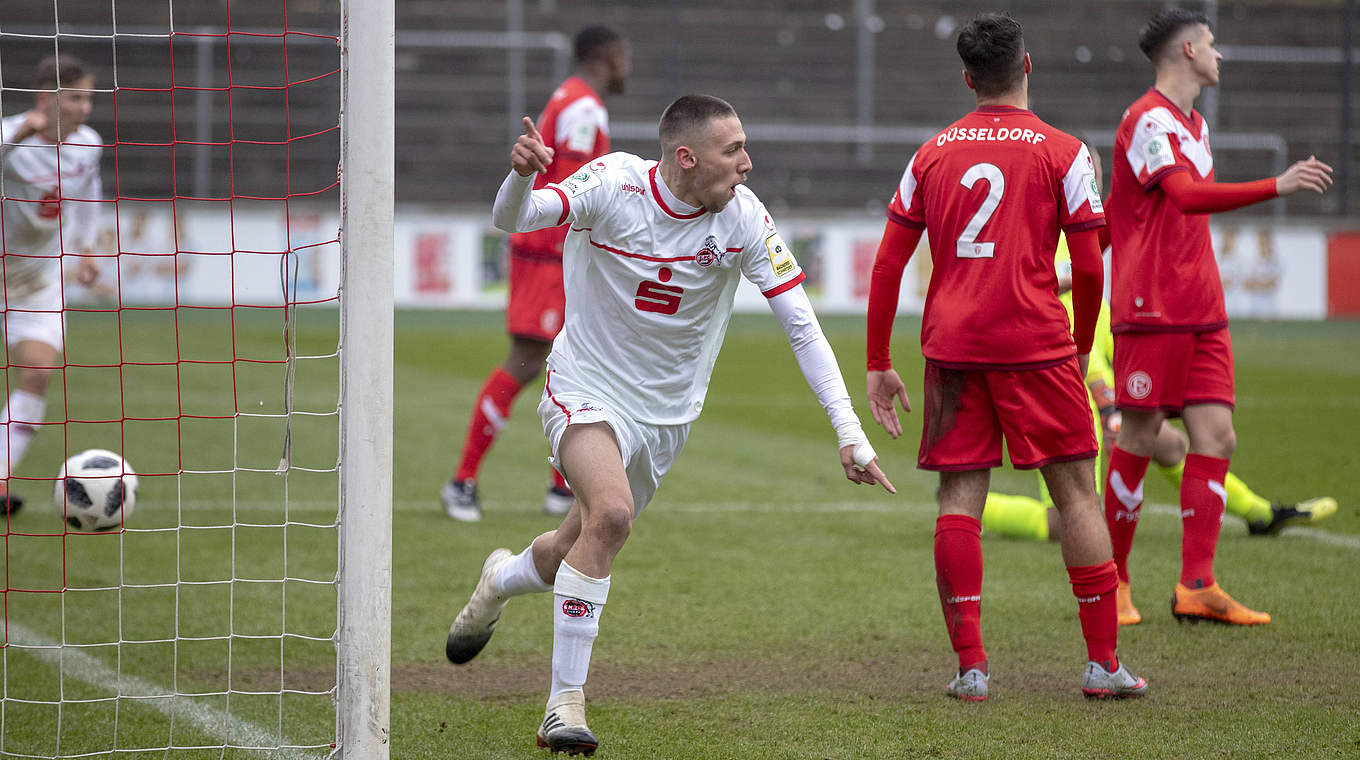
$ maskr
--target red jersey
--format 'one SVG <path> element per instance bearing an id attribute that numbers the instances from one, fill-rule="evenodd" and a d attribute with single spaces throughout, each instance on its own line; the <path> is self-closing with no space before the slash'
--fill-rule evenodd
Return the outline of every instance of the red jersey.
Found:
<path id="1" fill-rule="evenodd" d="M 1115 138 L 1109 211 L 1111 239 L 1111 308 L 1113 332 L 1138 331 L 1206 331 L 1227 326 L 1222 285 L 1212 248 L 1208 214 L 1183 214 L 1158 185 L 1173 172 L 1187 171 L 1195 181 L 1213 182 L 1214 172 L 1206 122 L 1196 110 L 1188 116 L 1153 87 L 1125 111 Z"/>
<path id="2" fill-rule="evenodd" d="M 921 341 L 924 357 L 945 367 L 1021 368 L 1055 363 L 1077 353 L 1065 309 L 1058 297 L 1054 258 L 1060 230 L 1077 231 L 1103 226 L 1104 219 L 1091 156 L 1081 141 L 1046 124 L 1027 109 L 987 105 L 963 117 L 920 148 L 909 163 L 887 213 L 891 220 L 928 231 L 933 267 L 924 307 Z"/>
<path id="3" fill-rule="evenodd" d="M 535 190 L 565 180 L 591 159 L 610 152 L 607 112 L 599 95 L 581 78 L 572 75 L 555 90 L 537 123 L 537 128 L 548 146 L 555 150 L 554 158 L 546 174 L 537 175 L 534 185 Z M 554 227 L 511 235 L 512 254 L 540 258 L 561 258 L 567 226 Z"/>

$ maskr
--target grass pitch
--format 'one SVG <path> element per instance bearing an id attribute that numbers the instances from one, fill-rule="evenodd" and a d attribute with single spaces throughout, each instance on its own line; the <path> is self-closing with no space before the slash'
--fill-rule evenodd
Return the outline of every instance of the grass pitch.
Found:
<path id="1" fill-rule="evenodd" d="M 1078 692 L 1085 652 L 1057 546 L 984 537 L 984 635 L 992 663 L 992 698 L 978 706 L 942 696 L 955 662 L 940 618 L 931 553 L 934 476 L 914 469 L 920 419 L 908 414 L 904 438 L 892 442 L 871 424 L 863 398 L 863 319 L 823 319 L 857 406 L 898 496 L 843 481 L 832 432 L 771 316 L 736 317 L 690 442 L 618 559 L 587 686 L 589 722 L 602 741 L 599 758 L 1354 757 L 1360 750 L 1353 679 L 1360 670 L 1360 524 L 1351 462 L 1360 424 L 1360 326 L 1353 324 L 1235 324 L 1239 447 L 1232 470 L 1270 499 L 1335 495 L 1343 512 L 1327 523 L 1272 539 L 1250 538 L 1241 522 L 1227 517 L 1216 566 L 1225 589 L 1276 619 L 1259 630 L 1175 624 L 1167 603 L 1178 573 L 1180 528 L 1171 487 L 1152 472 L 1132 562 L 1134 596 L 1146 622 L 1121 631 L 1120 655 L 1152 685 L 1147 699 L 1089 704 Z M 335 459 L 335 361 L 319 357 L 299 365 L 298 407 L 320 415 L 294 421 L 294 462 L 323 472 L 276 477 L 282 426 L 273 418 L 183 419 L 281 410 L 281 365 L 237 361 L 235 374 L 205 364 L 175 367 L 124 367 L 120 390 L 99 369 L 68 371 L 68 402 L 49 396 L 49 415 L 102 420 L 116 400 L 130 417 L 178 419 L 70 426 L 38 437 L 14 485 L 34 502 L 11 522 L 7 542 L 9 640 L 84 643 L 61 664 L 44 650 L 7 648 L 2 755 L 167 756 L 148 748 L 176 745 L 171 757 L 265 757 L 260 751 L 211 749 L 280 735 L 297 745 L 327 739 L 334 671 L 328 640 L 336 615 L 330 587 L 301 581 L 334 576 Z M 551 629 L 547 594 L 513 600 L 488 648 L 468 666 L 452 667 L 442 656 L 447 626 L 470 592 L 485 553 L 502 544 L 517 551 L 555 522 L 539 512 L 548 475 L 534 389 L 522 393 L 509 426 L 485 461 L 480 482 L 487 517 L 478 524 L 452 523 L 440 511 L 436 493 L 455 463 L 474 394 L 506 349 L 500 315 L 411 312 L 397 316 L 392 757 L 545 757 L 532 743 L 548 687 Z M 131 534 L 43 537 L 62 528 L 42 497 L 65 451 L 120 445 L 145 478 Z M 215 315 L 181 316 L 179 351 L 267 360 L 282 356 L 281 324 L 274 314 L 239 314 L 232 324 Z M 920 387 L 919 322 L 900 320 L 894 360 L 913 393 Z M 120 344 L 94 317 L 71 328 L 72 362 Z M 335 344 L 333 311 L 303 319 L 302 353 L 323 357 Z M 124 325 L 124 344 L 157 345 L 167 325 L 138 314 L 141 323 Z M 994 488 L 1034 494 L 1033 474 L 996 471 Z M 167 697 L 129 698 L 142 687 Z M 124 361 L 162 361 L 150 352 Z"/>

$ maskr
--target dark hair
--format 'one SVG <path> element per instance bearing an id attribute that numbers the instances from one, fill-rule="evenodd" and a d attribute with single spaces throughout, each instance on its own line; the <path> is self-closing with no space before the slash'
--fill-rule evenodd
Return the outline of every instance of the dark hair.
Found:
<path id="1" fill-rule="evenodd" d="M 54 90 L 59 87 L 68 87 L 86 76 L 87 72 L 82 62 L 74 56 L 64 55 L 50 56 L 40 61 L 35 70 L 33 80 L 33 88 L 39 90 Z"/>
<path id="2" fill-rule="evenodd" d="M 1210 26 L 1207 18 L 1203 13 L 1180 8 L 1167 8 L 1153 17 L 1141 30 L 1138 43 L 1141 50 L 1148 59 L 1155 62 L 1169 41 L 1187 26 L 1200 25 Z"/>
<path id="3" fill-rule="evenodd" d="M 1022 27 L 1013 17 L 1003 13 L 985 13 L 979 15 L 967 24 L 960 33 L 955 47 L 978 94 L 984 96 L 996 96 L 1011 92 L 1019 87 L 1024 75 L 1024 59 L 1025 53 Z"/>
<path id="4" fill-rule="evenodd" d="M 596 25 L 581 29 L 574 38 L 574 59 L 577 64 L 583 63 L 606 54 L 605 48 L 615 42 L 623 39 L 622 35 L 613 28 L 602 25 Z"/>
<path id="5" fill-rule="evenodd" d="M 728 102 L 714 96 L 699 94 L 688 94 L 677 99 L 666 108 L 662 115 L 659 126 L 659 138 L 664 152 L 668 154 L 680 145 L 693 139 L 695 129 L 715 119 L 737 116 L 735 110 Z"/>

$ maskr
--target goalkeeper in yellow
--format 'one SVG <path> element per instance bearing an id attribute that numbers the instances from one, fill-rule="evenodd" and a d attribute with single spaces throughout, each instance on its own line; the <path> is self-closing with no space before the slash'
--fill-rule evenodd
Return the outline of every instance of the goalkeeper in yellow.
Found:
<path id="1" fill-rule="evenodd" d="M 1294 504 L 1273 503 L 1257 494 L 1235 475 L 1228 473 L 1225 479 L 1226 511 L 1245 520 L 1251 535 L 1276 535 L 1287 526 L 1318 521 L 1334 515 L 1338 503 L 1331 497 L 1316 498 Z M 1039 478 L 1040 498 L 988 492 L 981 521 L 984 530 L 1001 536 L 1042 540 L 1059 540 L 1059 522 L 1043 480 Z M 1104 468 L 1108 442 L 1112 442 L 1120 424 L 1120 414 L 1116 408 L 1113 386 L 1113 341 L 1108 303 L 1102 304 L 1086 377 L 1097 437 L 1101 442 L 1100 469 Z M 1163 421 L 1157 437 L 1152 461 L 1174 487 L 1179 488 L 1188 444 L 1185 433 Z M 1055 262 L 1062 299 L 1072 320 L 1070 259 L 1064 238 L 1059 241 Z M 1128 584 L 1120 581 L 1118 591 L 1118 617 L 1120 625 L 1133 625 L 1142 620 L 1132 603 Z M 1104 482 L 1097 472 L 1097 488 Z"/>

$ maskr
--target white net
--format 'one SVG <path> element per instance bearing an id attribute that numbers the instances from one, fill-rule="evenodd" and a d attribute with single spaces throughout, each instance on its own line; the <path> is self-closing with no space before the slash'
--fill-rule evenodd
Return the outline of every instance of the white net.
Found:
<path id="1" fill-rule="evenodd" d="M 3 194 L 7 411 L 1 431 L 10 493 L 28 502 L 5 523 L 4 647 L 0 652 L 0 757 L 325 757 L 336 746 L 340 471 L 340 69 L 338 2 L 270 3 L 55 1 L 5 4 L 0 26 L 0 109 L 6 118 Z M 113 529 L 91 532 L 72 520 L 83 507 L 66 487 L 54 501 L 55 476 L 62 461 L 89 448 L 117 451 L 139 475 L 134 509 L 113 516 Z M 66 350 L 51 366 L 35 360 L 25 347 L 31 323 L 64 312 Z M 53 55 L 79 58 L 90 79 L 55 89 L 34 79 L 39 62 Z M 52 103 L 57 140 L 16 131 L 25 114 Z M 56 214 L 56 248 L 48 250 L 22 225 L 33 212 Z M 45 268 L 57 290 L 55 307 L 42 302 L 40 288 L 22 288 L 24 272 Z M 80 116 L 62 103 L 74 91 L 90 97 L 89 130 L 65 132 Z M 46 377 L 42 419 L 25 418 L 23 395 Z M 102 178 L 102 190 L 75 189 L 81 172 Z M 49 158 L 59 167 L 47 176 L 27 169 Z"/>

